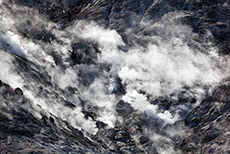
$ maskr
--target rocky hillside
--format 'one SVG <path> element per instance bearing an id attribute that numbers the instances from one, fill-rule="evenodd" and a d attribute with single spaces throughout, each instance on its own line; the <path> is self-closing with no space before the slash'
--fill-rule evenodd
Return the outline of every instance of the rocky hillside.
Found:
<path id="1" fill-rule="evenodd" d="M 0 153 L 25 154 L 71 153 L 140 154 L 183 154 L 230 153 L 229 137 L 230 111 L 229 100 L 230 88 L 229 74 L 230 30 L 230 0 L 215 1 L 211 0 L 176 0 L 125 0 L 42 0 L 0 0 L 0 144 Z"/>

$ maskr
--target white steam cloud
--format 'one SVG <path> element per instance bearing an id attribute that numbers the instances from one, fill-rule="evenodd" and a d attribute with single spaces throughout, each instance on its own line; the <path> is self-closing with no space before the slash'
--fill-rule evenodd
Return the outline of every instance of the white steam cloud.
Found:
<path id="1" fill-rule="evenodd" d="M 217 51 L 210 43 L 207 43 L 208 49 L 202 49 L 202 45 L 199 44 L 200 49 L 193 48 L 189 45 L 189 41 L 193 41 L 193 37 L 197 37 L 190 28 L 182 25 L 175 25 L 164 26 L 160 23 L 154 25 L 151 29 L 158 28 L 158 31 L 162 31 L 162 35 L 167 35 L 169 38 L 165 39 L 161 36 L 156 36 L 146 37 L 145 39 L 155 43 L 149 43 L 146 47 L 138 45 L 131 48 L 128 52 L 123 52 L 117 48 L 124 45 L 120 35 L 113 30 L 106 30 L 92 24 L 88 24 L 87 26 L 79 26 L 80 28 L 84 27 L 81 31 L 80 36 L 85 39 L 93 40 L 99 44 L 99 47 L 102 52 L 97 59 L 102 63 L 109 64 L 111 65 L 111 69 L 110 73 L 113 78 L 119 77 L 126 89 L 126 93 L 122 99 L 131 104 L 134 109 L 142 111 L 155 118 L 162 119 L 167 125 L 167 123 L 171 124 L 178 120 L 178 115 L 172 116 L 169 111 L 165 111 L 162 113 L 158 113 L 157 106 L 153 105 L 148 102 L 147 97 L 139 92 L 144 92 L 148 95 L 155 97 L 168 95 L 174 93 L 180 92 L 185 87 L 191 87 L 194 92 L 199 96 L 200 92 L 197 87 L 202 87 L 206 85 L 214 85 L 220 81 L 225 76 L 219 66 L 222 62 L 221 58 L 218 56 Z"/>
<path id="2" fill-rule="evenodd" d="M 25 58 L 41 68 L 36 70 L 40 73 L 46 71 L 51 78 L 52 86 L 47 86 L 46 90 L 51 93 L 53 92 L 61 97 L 59 100 L 51 96 L 40 96 L 37 83 L 20 76 L 12 62 L 13 60 L 10 54 L 1 51 L 0 60 L 0 66 L 2 70 L 0 73 L 0 79 L 12 86 L 13 88 L 20 87 L 25 91 L 25 95 L 32 100 L 35 105 L 39 105 L 43 109 L 62 119 L 67 121 L 73 126 L 93 134 L 97 133 L 96 123 L 90 116 L 87 120 L 82 112 L 83 108 L 80 104 L 82 99 L 87 107 L 94 106 L 97 110 L 97 116 L 96 120 L 102 121 L 110 127 L 114 127 L 117 121 L 122 121 L 115 111 L 115 105 L 121 99 L 129 104 L 136 110 L 141 113 L 145 113 L 149 116 L 164 124 L 172 124 L 180 118 L 177 114 L 174 115 L 168 111 L 160 111 L 158 106 L 151 104 L 147 97 L 149 95 L 154 98 L 180 92 L 185 87 L 190 87 L 197 95 L 201 94 L 197 87 L 202 87 L 206 85 L 214 85 L 220 81 L 224 76 L 219 66 L 223 64 L 215 49 L 209 43 L 208 48 L 202 49 L 202 43 L 195 44 L 200 48 L 194 48 L 189 45 L 195 35 L 189 27 L 175 24 L 174 22 L 164 23 L 165 18 L 170 19 L 171 17 L 162 18 L 163 21 L 150 27 L 149 30 L 156 29 L 162 35 L 150 36 L 136 36 L 137 39 L 148 41 L 148 45 L 143 45 L 137 44 L 128 48 L 127 53 L 118 48 L 125 45 L 121 36 L 114 30 L 105 29 L 101 27 L 93 22 L 77 21 L 71 26 L 63 30 L 59 26 L 44 19 L 32 11 L 27 9 L 31 14 L 36 14 L 32 17 L 26 14 L 20 15 L 13 15 L 8 12 L 6 8 L 0 5 L 0 46 L 4 50 Z M 80 39 L 86 40 L 98 44 L 99 50 L 95 64 L 80 64 L 72 67 L 68 59 L 72 43 Z M 24 22 L 28 19 L 32 20 L 33 27 L 39 27 L 38 25 L 42 23 L 45 30 L 50 32 L 59 40 L 54 40 L 49 43 L 43 41 L 25 37 L 19 33 L 15 24 Z M 81 80 L 80 69 L 86 73 L 91 72 L 95 73 L 92 82 L 88 85 L 84 85 Z M 121 83 L 126 91 L 125 95 L 119 96 L 112 93 L 113 89 L 117 87 L 115 82 L 117 78 L 121 78 Z M 62 100 L 70 100 L 76 107 L 72 109 L 61 104 Z M 50 52 L 54 52 L 60 57 L 61 65 L 56 64 Z M 69 96 L 67 93 L 69 87 L 78 89 L 78 92 Z M 11 6 L 15 9 L 19 9 L 22 13 L 25 8 Z M 102 68 L 102 66 L 109 67 L 109 69 Z M 31 87 L 24 87 L 24 85 L 31 85 Z M 58 85 L 58 88 L 53 88 Z"/>
<path id="3" fill-rule="evenodd" d="M 15 73 L 16 71 L 14 67 L 13 61 L 14 59 L 9 53 L 5 53 L 0 47 L 0 69 L 1 67 L 0 75 L 0 79 L 4 82 L 8 84 L 13 88 L 17 88 L 18 87 L 22 88 L 23 86 L 23 80 L 19 75 Z"/>

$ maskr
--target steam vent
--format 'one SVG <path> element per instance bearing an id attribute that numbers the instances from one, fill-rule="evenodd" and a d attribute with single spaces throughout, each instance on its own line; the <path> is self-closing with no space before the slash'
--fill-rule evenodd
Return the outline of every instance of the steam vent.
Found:
<path id="1" fill-rule="evenodd" d="M 230 0 L 0 0 L 0 154 L 230 154 Z"/>

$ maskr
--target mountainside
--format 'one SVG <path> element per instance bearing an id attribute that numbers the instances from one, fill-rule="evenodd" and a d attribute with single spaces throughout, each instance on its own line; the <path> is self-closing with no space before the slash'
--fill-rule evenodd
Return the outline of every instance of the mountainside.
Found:
<path id="1" fill-rule="evenodd" d="M 230 98 L 229 62 L 230 42 L 230 0 L 215 1 L 211 0 L 144 0 L 84 0 L 0 0 L 0 144 L 0 153 L 25 154 L 73 153 L 108 154 L 183 154 L 230 153 L 230 111 Z"/>

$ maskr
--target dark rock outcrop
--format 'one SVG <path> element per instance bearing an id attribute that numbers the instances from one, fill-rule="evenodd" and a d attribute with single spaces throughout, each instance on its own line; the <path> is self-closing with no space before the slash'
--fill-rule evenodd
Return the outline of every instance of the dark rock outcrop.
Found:
<path id="1" fill-rule="evenodd" d="M 228 149 L 228 145 L 229 135 L 228 133 L 229 131 L 228 127 L 229 123 L 229 116 L 230 118 L 229 112 L 230 110 L 229 105 L 228 96 L 226 96 L 230 88 L 229 85 L 230 85 L 228 80 L 224 82 L 219 86 L 215 88 L 213 93 L 207 98 L 196 108 L 191 112 L 185 120 L 186 125 L 193 129 L 194 135 L 190 135 L 186 138 L 186 144 L 181 146 L 187 151 L 187 147 L 186 147 L 189 142 L 187 141 L 192 139 L 192 142 L 193 143 L 197 144 L 197 148 L 196 149 L 192 149 L 190 150 L 196 153 L 227 153 Z M 195 135 L 195 140 L 191 138 Z"/>
<path id="2" fill-rule="evenodd" d="M 84 136 L 83 133 L 66 124 L 65 122 L 55 117 L 49 117 L 49 120 L 45 115 L 41 119 L 28 112 L 26 107 L 31 106 L 30 100 L 26 99 L 21 90 L 17 88 L 14 93 L 11 88 L 6 84 L 2 83 L 5 85 L 0 88 L 0 92 L 1 94 L 0 98 L 1 102 L 0 107 L 0 137 L 0 151 L 3 153 L 83 153 L 87 152 L 96 153 L 100 153 L 101 149 L 100 146 L 94 143 Z M 15 98 L 17 98 L 19 94 L 24 98 L 24 105 L 15 103 Z M 4 95 L 10 96 L 4 99 Z M 53 148 L 55 144 L 56 148 Z"/>

